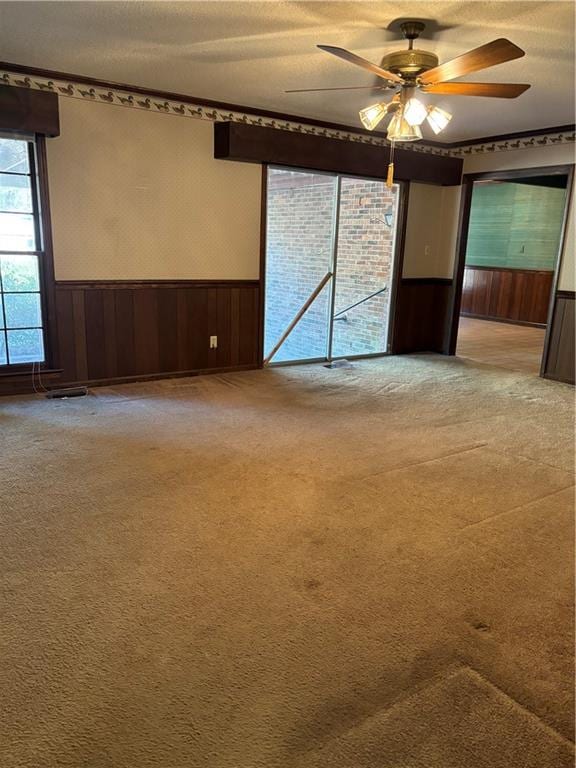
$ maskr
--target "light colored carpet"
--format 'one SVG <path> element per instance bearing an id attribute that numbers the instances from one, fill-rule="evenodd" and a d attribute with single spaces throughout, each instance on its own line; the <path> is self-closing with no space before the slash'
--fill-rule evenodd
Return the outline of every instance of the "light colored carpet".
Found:
<path id="1" fill-rule="evenodd" d="M 347 370 L 307 366 L 98 389 L 88 398 L 66 401 L 14 397 L 0 401 L 0 540 L 0 765 L 4 768 L 565 768 L 572 764 L 573 389 L 523 374 L 432 355 L 364 361 Z"/>
<path id="2" fill-rule="evenodd" d="M 457 355 L 475 362 L 509 369 L 515 371 L 538 375 L 540 370 L 545 340 L 545 328 L 518 325 L 510 323 L 491 321 L 461 316 L 458 331 Z"/>

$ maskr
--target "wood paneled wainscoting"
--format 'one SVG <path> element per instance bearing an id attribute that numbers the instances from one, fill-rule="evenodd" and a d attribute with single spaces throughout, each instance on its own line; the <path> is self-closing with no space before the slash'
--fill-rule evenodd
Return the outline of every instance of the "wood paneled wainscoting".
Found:
<path id="1" fill-rule="evenodd" d="M 393 323 L 391 351 L 394 354 L 401 354 L 423 352 L 435 352 L 447 354 L 449 338 L 450 305 L 454 282 L 450 279 L 430 277 L 432 278 L 403 278 L 399 281 Z"/>
<path id="2" fill-rule="evenodd" d="M 61 377 L 63 383 L 82 382 L 97 383 L 211 371 L 254 368 L 258 365 L 259 283 L 255 281 L 227 281 L 91 282 L 87 283 L 61 282 L 56 284 L 56 301 Z M 210 349 L 210 336 L 218 336 L 218 349 Z"/>
<path id="3" fill-rule="evenodd" d="M 507 268 L 466 266 L 464 273 L 461 314 L 473 317 L 511 322 L 541 325 L 546 325 L 554 276 L 554 271 L 521 270 Z"/>
<path id="4" fill-rule="evenodd" d="M 575 330 L 576 315 L 575 310 L 575 293 L 571 291 L 560 290 L 556 292 L 554 305 L 552 312 L 550 327 L 548 331 L 548 342 L 542 368 L 542 375 L 546 378 L 552 379 L 571 384 L 575 384 L 575 349 L 576 345 Z"/>
<path id="5" fill-rule="evenodd" d="M 136 282 L 130 281 L 92 282 L 56 282 L 56 317 L 58 330 L 59 366 L 62 370 L 58 384 L 85 383 L 93 384 L 231 370 L 254 368 L 258 365 L 259 307 L 259 281 L 180 281 Z M 218 338 L 218 349 L 210 349 L 209 340 L 215 334 Z"/>

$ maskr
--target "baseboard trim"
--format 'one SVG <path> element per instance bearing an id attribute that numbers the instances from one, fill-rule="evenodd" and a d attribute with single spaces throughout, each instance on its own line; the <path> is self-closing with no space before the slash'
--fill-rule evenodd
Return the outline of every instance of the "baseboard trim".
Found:
<path id="1" fill-rule="evenodd" d="M 161 373 L 156 373 L 114 378 L 77 381 L 51 381 L 46 379 L 54 379 L 59 374 L 54 372 L 47 373 L 41 372 L 42 382 L 36 389 L 41 390 L 42 386 L 47 390 L 51 390 L 82 386 L 91 387 L 101 387 L 132 383 L 181 378 L 255 370 L 259 369 L 259 365 L 237 365 L 239 366 L 190 370 Z M 16 379 L 9 381 L 0 381 L 0 397 L 36 394 L 33 387 L 31 375 L 29 372 L 26 376 L 21 375 Z"/>
<path id="2" fill-rule="evenodd" d="M 547 380 L 565 384 L 571 386 L 575 386 L 575 381 L 563 378 L 553 376 L 547 373 L 542 373 L 541 377 Z"/>
<path id="3" fill-rule="evenodd" d="M 254 370 L 258 369 L 259 365 L 240 365 L 236 366 L 168 372 L 145 374 L 131 376 L 110 378 L 106 379 L 89 379 L 80 381 L 62 382 L 54 385 L 54 389 L 59 389 L 71 386 L 77 386 L 98 387 L 141 382 L 190 377 Z"/>
<path id="4" fill-rule="evenodd" d="M 51 386 L 54 388 L 59 388 L 59 377 L 62 371 L 53 369 L 47 369 L 35 372 L 33 381 L 31 369 L 27 371 L 22 371 L 5 374 L 0 375 L 0 397 L 35 393 L 34 386 L 38 390 L 42 390 L 42 387 L 47 388 Z M 41 377 L 41 384 L 39 377 Z"/>
<path id="5" fill-rule="evenodd" d="M 536 323 L 528 321 L 515 320 L 499 317 L 460 312 L 461 317 L 464 317 L 483 320 L 491 322 L 497 322 L 505 324 L 534 327 L 545 329 L 547 324 L 543 323 Z"/>
<path id="6" fill-rule="evenodd" d="M 30 378 L 32 377 L 33 370 L 31 365 L 26 364 L 26 367 L 15 370 L 2 371 L 0 374 L 0 387 L 3 382 L 8 381 Z M 37 377 L 39 375 L 43 377 L 52 377 L 60 375 L 63 372 L 62 369 L 44 368 L 34 369 L 34 373 Z"/>

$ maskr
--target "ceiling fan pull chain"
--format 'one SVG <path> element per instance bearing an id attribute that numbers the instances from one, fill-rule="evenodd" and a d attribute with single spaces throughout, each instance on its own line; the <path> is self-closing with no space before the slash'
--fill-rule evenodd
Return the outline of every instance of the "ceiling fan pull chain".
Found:
<path id="1" fill-rule="evenodd" d="M 394 165 L 393 159 L 394 159 L 395 140 L 393 138 L 391 141 L 391 146 L 390 161 L 388 167 L 386 182 L 386 187 L 390 189 L 393 185 Z"/>

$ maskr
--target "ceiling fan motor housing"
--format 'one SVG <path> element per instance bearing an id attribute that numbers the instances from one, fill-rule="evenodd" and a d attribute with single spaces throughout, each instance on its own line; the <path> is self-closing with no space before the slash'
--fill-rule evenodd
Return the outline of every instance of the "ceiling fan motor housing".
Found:
<path id="1" fill-rule="evenodd" d="M 383 58 L 381 66 L 385 69 L 401 76 L 408 80 L 415 79 L 426 71 L 434 68 L 438 66 L 439 60 L 436 55 L 428 51 L 417 49 L 402 50 L 389 53 Z"/>

